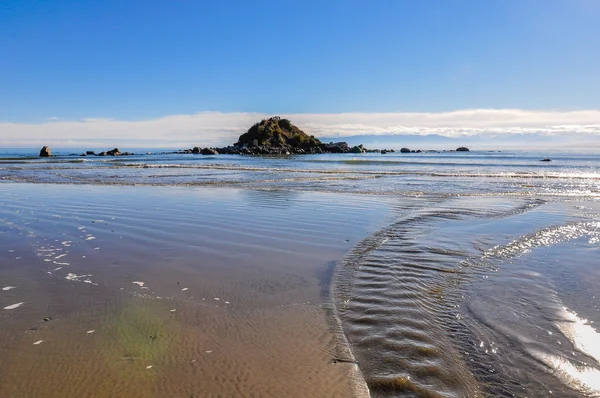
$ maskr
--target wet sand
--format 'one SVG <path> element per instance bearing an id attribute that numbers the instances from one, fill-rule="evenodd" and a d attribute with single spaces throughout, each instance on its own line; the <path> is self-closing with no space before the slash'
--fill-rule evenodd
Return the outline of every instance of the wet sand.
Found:
<path id="1" fill-rule="evenodd" d="M 334 265 L 357 243 L 389 221 L 389 208 L 384 199 L 347 195 L 175 187 L 127 187 L 14 184 L 0 184 L 0 290 L 0 397 L 97 397 L 332 396 L 347 397 L 356 393 L 356 365 L 335 360 L 345 359 L 331 314 L 329 284 Z"/>

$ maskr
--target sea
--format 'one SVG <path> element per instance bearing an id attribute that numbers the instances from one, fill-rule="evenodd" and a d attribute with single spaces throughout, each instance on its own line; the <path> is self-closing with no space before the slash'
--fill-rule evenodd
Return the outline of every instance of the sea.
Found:
<path id="1" fill-rule="evenodd" d="M 84 149 L 56 149 L 52 158 L 39 158 L 35 149 L 0 149 L 0 190 L 22 183 L 60 185 L 192 187 L 201 190 L 228 188 L 266 193 L 254 200 L 268 202 L 270 193 L 285 202 L 301 192 L 330 194 L 329 198 L 357 198 L 365 203 L 385 203 L 390 212 L 382 226 L 347 250 L 342 260 L 336 264 L 328 287 L 331 315 L 341 326 L 339 342 L 348 346 L 348 361 L 356 362 L 372 396 L 467 397 L 600 397 L 600 153 L 509 151 L 337 154 L 276 156 L 203 155 L 177 154 L 170 150 L 126 149 L 136 155 L 112 157 L 80 156 Z"/>

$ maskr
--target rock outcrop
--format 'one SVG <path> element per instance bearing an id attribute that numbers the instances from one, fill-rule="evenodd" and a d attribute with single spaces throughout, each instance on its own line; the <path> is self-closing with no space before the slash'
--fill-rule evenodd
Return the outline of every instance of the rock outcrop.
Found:
<path id="1" fill-rule="evenodd" d="M 240 136 L 237 143 L 233 145 L 238 147 L 247 146 L 257 147 L 264 146 L 274 148 L 288 148 L 307 149 L 315 147 L 322 143 L 313 136 L 309 136 L 297 127 L 292 124 L 289 120 L 278 117 L 272 117 L 255 124 L 245 133 Z"/>
<path id="2" fill-rule="evenodd" d="M 219 153 L 218 151 L 212 148 L 203 148 L 200 153 L 203 155 L 218 155 Z"/>
<path id="3" fill-rule="evenodd" d="M 104 151 L 97 154 L 96 154 L 92 151 L 87 151 L 86 154 L 91 155 L 89 154 L 94 154 L 97 156 L 129 156 L 134 155 L 134 153 L 126 152 L 122 152 L 117 148 L 112 149 L 114 150 Z"/>
<path id="4" fill-rule="evenodd" d="M 231 146 L 220 148 L 209 148 L 217 153 L 224 154 L 245 154 L 249 155 L 266 154 L 280 155 L 301 154 L 346 153 L 363 153 L 367 150 L 362 145 L 352 148 L 345 142 L 337 142 L 323 143 L 312 135 L 308 135 L 288 120 L 275 116 L 255 124 L 245 133 L 241 135 L 236 143 Z M 187 149 L 178 153 L 189 153 Z"/>
<path id="5" fill-rule="evenodd" d="M 460 147 L 455 150 L 458 152 L 469 152 L 469 148 L 465 147 Z"/>
<path id="6" fill-rule="evenodd" d="M 363 153 L 364 151 L 363 146 L 361 145 L 357 145 L 359 146 L 355 146 L 350 149 L 350 153 Z"/>
<path id="7" fill-rule="evenodd" d="M 52 156 L 51 152 L 51 148 L 48 146 L 44 146 L 40 151 L 39 157 L 48 157 Z"/>

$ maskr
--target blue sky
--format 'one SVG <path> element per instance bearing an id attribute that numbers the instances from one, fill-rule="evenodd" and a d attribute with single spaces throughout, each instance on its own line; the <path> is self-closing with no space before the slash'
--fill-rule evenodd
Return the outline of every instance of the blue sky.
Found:
<path id="1" fill-rule="evenodd" d="M 562 112 L 600 109 L 600 1 L 590 0 L 383 1 L 190 1 L 186 0 L 144 1 L 5 1 L 0 4 L 0 135 L 12 135 L 14 126 L 48 124 L 53 122 L 107 119 L 131 122 L 151 121 L 175 115 L 193 115 L 208 111 L 227 114 L 264 115 L 330 114 L 340 126 L 339 113 L 441 113 L 467 109 L 509 109 Z M 572 125 L 583 125 L 580 120 L 572 120 Z M 202 137 L 202 125 L 195 131 Z"/>

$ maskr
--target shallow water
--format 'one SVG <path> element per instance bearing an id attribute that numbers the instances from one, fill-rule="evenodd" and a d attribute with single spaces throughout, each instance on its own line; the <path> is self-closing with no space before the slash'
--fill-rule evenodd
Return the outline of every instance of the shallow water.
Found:
<path id="1" fill-rule="evenodd" d="M 69 336 L 76 351 L 93 357 L 98 353 L 85 344 L 107 325 L 108 363 L 123 361 L 134 364 L 116 385 L 129 393 L 143 385 L 141 396 L 166 392 L 173 396 L 206 395 L 219 390 L 235 395 L 346 396 L 361 385 L 355 359 L 373 396 L 472 397 L 600 396 L 600 352 L 598 290 L 600 283 L 600 155 L 509 152 L 337 155 L 274 157 L 208 156 L 162 154 L 112 158 L 67 156 L 41 160 L 24 151 L 3 152 L 0 156 L 2 207 L 0 230 L 1 287 L 17 287 L 0 293 L 0 308 L 25 303 L 13 309 L 0 311 L 5 352 L 13 353 L 11 366 L 1 366 L 3 380 L 23 379 L 11 392 L 27 389 L 26 367 L 39 360 L 35 373 L 56 382 L 45 387 L 58 393 L 66 372 L 41 369 L 68 346 L 54 346 L 46 328 L 60 323 L 40 321 L 48 312 L 42 303 L 50 302 L 70 317 L 66 325 L 80 325 L 77 333 L 57 327 L 54 336 Z M 136 340 L 134 330 L 156 329 L 158 324 L 170 337 L 157 354 Z M 94 361 L 75 356 L 65 362 L 81 369 L 95 369 Z M 96 389 L 105 388 L 116 373 L 101 372 Z M 64 296 L 67 285 L 82 302 L 74 305 Z M 140 354 L 123 353 L 123 341 L 130 341 Z M 59 349 L 40 362 L 40 349 Z M 39 297 L 33 313 L 27 297 Z M 207 390 L 198 390 L 197 380 L 204 380 Z M 224 355 L 213 363 L 218 348 Z M 92 295 L 87 289 L 105 289 Z M 553 162 L 539 162 L 549 155 Z"/>
<path id="2" fill-rule="evenodd" d="M 600 319 L 597 296 L 599 269 L 600 205 L 596 202 L 553 203 L 527 199 L 459 198 L 424 208 L 413 208 L 400 215 L 396 223 L 357 247 L 340 269 L 338 292 L 339 309 L 350 340 L 374 396 L 536 396 L 596 396 L 600 394 L 598 353 L 600 338 L 594 326 Z"/>
<path id="3" fill-rule="evenodd" d="M 402 154 L 398 153 L 378 154 L 339 154 L 259 157 L 227 155 L 211 156 L 155 153 L 151 155 L 124 156 L 120 157 L 68 156 L 72 152 L 85 152 L 71 149 L 61 152 L 67 155 L 44 159 L 37 158 L 34 150 L 0 150 L 0 179 L 6 181 L 81 184 L 99 184 L 233 186 L 245 188 L 301 190 L 392 195 L 425 193 L 434 195 L 477 194 L 580 196 L 600 197 L 600 156 L 588 154 L 512 152 L 455 152 Z M 550 155 L 552 162 L 539 161 Z"/>
<path id="4" fill-rule="evenodd" d="M 26 184 L 1 184 L 0 189 L 0 287 L 14 287 L 0 293 L 0 397 L 109 397 L 272 396 L 351 396 L 356 369 L 353 364 L 331 362 L 340 358 L 338 343 L 328 315 L 328 271 L 362 237 L 379 228 L 387 217 L 386 204 L 379 200 L 323 194 L 170 187 L 123 187 Z"/>

